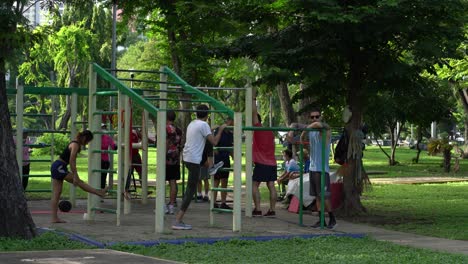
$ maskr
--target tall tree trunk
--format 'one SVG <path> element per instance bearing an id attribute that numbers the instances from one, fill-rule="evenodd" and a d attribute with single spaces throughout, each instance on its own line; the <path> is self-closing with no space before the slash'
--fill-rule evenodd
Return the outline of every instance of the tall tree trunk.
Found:
<path id="1" fill-rule="evenodd" d="M 363 92 L 361 86 L 364 79 L 361 75 L 363 70 L 360 66 L 361 61 L 360 58 L 354 57 L 350 66 L 350 70 L 348 78 L 348 87 L 347 102 L 352 113 L 352 117 L 345 127 L 350 134 L 350 147 L 348 151 L 348 162 L 346 176 L 343 177 L 344 191 L 343 195 L 344 197 L 343 203 L 338 212 L 339 213 L 348 216 L 356 215 L 366 211 L 360 199 L 365 181 L 368 180 L 362 164 L 362 145 L 356 146 L 356 135 L 361 131 L 363 108 Z M 357 56 L 358 52 L 353 50 L 349 52 L 353 56 Z M 354 139 L 355 144 L 351 144 Z"/>
<path id="2" fill-rule="evenodd" d="M 463 149 L 463 157 L 461 158 L 465 159 L 468 158 L 468 89 L 464 88 L 464 89 L 456 87 L 455 89 L 457 90 L 459 97 L 460 103 L 462 104 L 464 111 L 464 119 L 463 117 L 464 123 L 464 133 L 465 145 Z"/>
<path id="3" fill-rule="evenodd" d="M 276 86 L 276 87 L 279 98 L 280 103 L 282 112 L 284 116 L 284 119 L 286 123 L 286 125 L 290 125 L 292 123 L 297 121 L 295 116 L 293 107 L 292 105 L 290 96 L 287 83 L 281 82 Z"/>
<path id="4" fill-rule="evenodd" d="M 449 173 L 451 169 L 451 148 L 447 149 L 444 149 L 443 154 L 444 161 L 443 165 L 444 167 L 444 171 L 447 173 Z"/>
<path id="5" fill-rule="evenodd" d="M 0 103 L 0 142 L 1 146 L 0 151 L 0 237 L 17 237 L 25 239 L 29 239 L 36 236 L 36 228 L 28 208 L 19 177 L 19 169 L 16 158 L 13 138 L 12 127 L 7 103 Z M 0 55 L 0 102 L 7 102 L 5 75 L 5 59 Z M 0 49 L 6 47 L 0 43 Z"/>
<path id="6" fill-rule="evenodd" d="M 68 126 L 68 121 L 70 120 L 71 116 L 71 107 L 70 96 L 65 96 L 66 103 L 65 104 L 66 110 L 61 119 L 61 121 L 59 125 L 59 130 L 66 130 L 66 129 Z"/>
<path id="7" fill-rule="evenodd" d="M 420 154 L 422 150 L 421 151 L 420 144 L 422 140 L 422 129 L 420 125 L 419 124 L 417 130 L 416 134 L 417 134 L 416 144 L 415 146 L 417 151 L 416 156 L 413 160 L 414 163 L 418 163 L 419 161 Z"/>

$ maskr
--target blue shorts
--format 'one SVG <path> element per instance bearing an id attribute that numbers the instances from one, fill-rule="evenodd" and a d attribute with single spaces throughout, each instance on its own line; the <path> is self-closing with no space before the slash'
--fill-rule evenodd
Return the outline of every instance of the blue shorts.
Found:
<path id="1" fill-rule="evenodd" d="M 69 174 L 69 172 L 67 168 L 67 164 L 60 160 L 57 160 L 53 162 L 51 166 L 51 177 L 54 179 L 61 180 L 63 181 L 65 177 Z"/>
<path id="2" fill-rule="evenodd" d="M 253 172 L 252 180 L 258 182 L 265 182 L 276 181 L 277 179 L 277 166 L 260 164 L 255 162 L 255 166 Z"/>

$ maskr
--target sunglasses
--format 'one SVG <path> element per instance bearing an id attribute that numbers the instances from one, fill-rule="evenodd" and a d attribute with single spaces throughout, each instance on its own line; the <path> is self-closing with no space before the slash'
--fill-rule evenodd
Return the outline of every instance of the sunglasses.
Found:
<path id="1" fill-rule="evenodd" d="M 308 117 L 311 119 L 319 119 L 320 117 L 320 115 L 312 115 Z"/>

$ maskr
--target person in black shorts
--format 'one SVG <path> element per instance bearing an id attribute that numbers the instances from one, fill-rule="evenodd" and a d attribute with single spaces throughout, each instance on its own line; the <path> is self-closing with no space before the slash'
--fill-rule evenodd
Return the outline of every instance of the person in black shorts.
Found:
<path id="1" fill-rule="evenodd" d="M 78 133 L 74 140 L 70 142 L 60 155 L 56 161 L 52 163 L 51 167 L 52 189 L 51 207 L 52 211 L 52 215 L 51 223 L 63 223 L 67 222 L 58 217 L 58 205 L 63 186 L 63 181 L 65 180 L 79 187 L 85 191 L 102 197 L 106 196 L 107 189 L 96 189 L 81 180 L 78 175 L 76 161 L 78 153 L 81 151 L 81 147 L 87 145 L 93 138 L 92 132 L 88 130 L 83 131 Z M 67 165 L 70 164 L 71 173 L 68 170 Z"/>
<path id="2" fill-rule="evenodd" d="M 170 199 L 168 204 L 165 209 L 165 214 L 174 214 L 174 207 L 176 202 L 177 192 L 177 180 L 180 180 L 181 173 L 180 172 L 180 154 L 182 150 L 181 140 L 183 135 L 181 129 L 177 127 L 174 123 L 176 118 L 176 114 L 172 109 L 166 112 L 167 117 L 166 132 L 167 133 L 166 140 L 166 147 L 167 151 L 166 156 L 166 179 L 169 183 L 170 189 Z"/>
<path id="3" fill-rule="evenodd" d="M 275 156 L 275 137 L 272 131 L 267 131 L 257 130 L 253 132 L 252 155 L 254 166 L 252 178 L 253 183 L 252 190 L 252 194 L 255 207 L 252 212 L 252 217 L 259 217 L 263 216 L 268 217 L 275 217 L 276 215 L 275 210 L 277 198 L 277 192 L 275 187 L 275 183 L 277 180 L 277 164 Z M 266 182 L 270 194 L 269 198 L 270 204 L 269 210 L 263 215 L 260 209 L 260 192 L 259 187 L 262 182 Z M 262 127 L 261 118 L 257 111 L 256 101 L 254 93 L 254 100 L 252 106 L 252 118 L 253 126 Z"/>

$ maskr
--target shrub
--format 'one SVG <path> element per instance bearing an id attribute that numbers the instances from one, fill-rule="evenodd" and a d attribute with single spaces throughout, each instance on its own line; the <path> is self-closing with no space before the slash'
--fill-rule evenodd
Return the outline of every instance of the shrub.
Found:
<path id="1" fill-rule="evenodd" d="M 46 133 L 39 137 L 38 138 L 36 143 L 41 144 L 39 143 L 43 143 L 47 145 L 52 145 L 47 147 L 34 149 L 34 155 L 39 155 L 37 156 L 45 155 L 49 155 L 51 151 L 51 147 L 52 148 L 55 154 L 59 153 L 64 149 L 66 148 L 70 141 L 70 139 L 68 135 L 64 134 L 56 134 Z"/>

